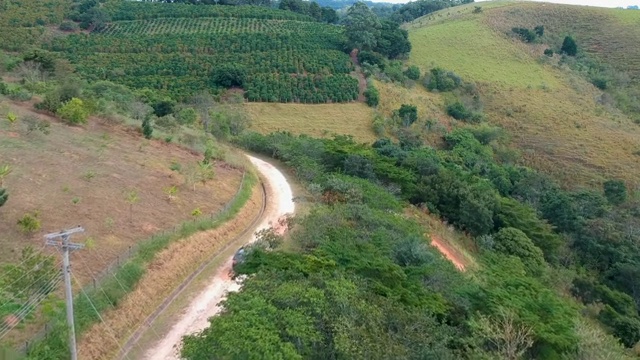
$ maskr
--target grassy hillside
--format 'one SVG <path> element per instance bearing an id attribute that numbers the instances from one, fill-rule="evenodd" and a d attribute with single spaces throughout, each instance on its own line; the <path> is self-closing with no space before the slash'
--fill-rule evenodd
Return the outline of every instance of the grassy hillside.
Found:
<path id="1" fill-rule="evenodd" d="M 574 33 L 578 42 L 615 66 L 626 64 L 627 48 L 630 52 L 639 51 L 638 47 L 612 43 L 609 39 L 622 34 L 634 34 L 638 31 L 632 15 L 620 11 L 529 3 L 495 3 L 484 7 L 481 13 L 472 13 L 473 6 L 464 6 L 448 11 L 442 11 L 417 20 L 408 26 L 413 47 L 409 62 L 427 70 L 436 65 L 455 72 L 465 80 L 475 82 L 480 90 L 489 122 L 502 126 L 512 135 L 514 142 L 530 165 L 554 174 L 568 185 L 598 183 L 604 178 L 621 177 L 632 183 L 640 176 L 638 161 L 640 127 L 619 111 L 602 105 L 597 101 L 603 93 L 567 67 L 558 65 L 559 57 L 543 60 L 544 44 L 525 44 L 507 33 L 515 26 L 531 27 L 542 24 L 547 30 L 545 40 L 561 39 L 560 34 Z M 634 60 L 625 65 L 630 72 L 635 69 Z M 571 24 L 571 29 L 558 27 L 560 23 Z M 612 26 L 603 26 L 605 20 L 598 19 L 606 19 Z M 596 45 L 606 43 L 600 51 Z"/>

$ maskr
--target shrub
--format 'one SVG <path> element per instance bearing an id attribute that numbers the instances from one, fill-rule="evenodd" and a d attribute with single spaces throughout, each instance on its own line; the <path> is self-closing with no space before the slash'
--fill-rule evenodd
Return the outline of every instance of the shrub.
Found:
<path id="1" fill-rule="evenodd" d="M 465 120 L 471 117 L 471 113 L 462 102 L 458 101 L 452 103 L 447 106 L 447 114 L 458 120 Z"/>
<path id="2" fill-rule="evenodd" d="M 552 49 L 548 48 L 544 50 L 544 55 L 549 56 L 547 57 L 552 57 L 554 55 L 554 51 Z"/>
<path id="3" fill-rule="evenodd" d="M 178 122 L 179 123 L 185 125 L 190 125 L 194 124 L 197 120 L 197 114 L 194 108 L 182 108 L 178 113 L 176 118 Z"/>
<path id="4" fill-rule="evenodd" d="M 574 39 L 570 36 L 566 36 L 564 40 L 561 48 L 561 52 L 568 55 L 569 56 L 576 56 L 578 48 L 576 43 Z"/>
<path id="5" fill-rule="evenodd" d="M 379 93 L 377 89 L 371 84 L 369 84 L 364 92 L 364 94 L 366 101 L 367 105 L 373 107 L 377 106 L 379 102 Z"/>
<path id="6" fill-rule="evenodd" d="M 89 112 L 84 103 L 81 99 L 73 98 L 62 105 L 56 112 L 58 116 L 72 124 L 86 124 L 89 114 Z"/>
<path id="7" fill-rule="evenodd" d="M 430 74 L 425 80 L 424 84 L 427 89 L 431 91 L 437 90 L 442 92 L 451 91 L 455 89 L 461 85 L 462 81 L 460 77 L 454 73 L 445 70 L 441 68 L 434 68 L 430 70 Z"/>
<path id="8" fill-rule="evenodd" d="M 148 117 L 144 119 L 142 123 L 142 132 L 145 138 L 147 139 L 151 139 L 153 131 L 153 127 L 151 126 L 151 122 L 149 117 Z"/>
<path id="9" fill-rule="evenodd" d="M 32 233 L 40 229 L 41 225 L 38 217 L 38 213 L 34 212 L 33 214 L 24 214 L 22 218 L 17 221 L 17 223 L 22 231 L 27 234 Z"/>
<path id="10" fill-rule="evenodd" d="M 512 32 L 513 32 L 517 35 L 524 41 L 528 43 L 529 43 L 533 42 L 536 38 L 536 33 L 533 31 L 529 29 L 525 28 L 514 27 L 513 29 L 512 27 Z"/>
<path id="11" fill-rule="evenodd" d="M 357 56 L 358 62 L 361 64 L 377 65 L 381 70 L 384 70 L 387 62 L 384 56 L 378 53 L 370 51 L 360 51 Z"/>
<path id="12" fill-rule="evenodd" d="M 408 68 L 404 73 L 406 77 L 412 80 L 418 80 L 420 77 L 420 69 L 416 66 L 409 66 Z"/>
<path id="13" fill-rule="evenodd" d="M 543 25 L 539 25 L 534 28 L 534 31 L 537 36 L 542 37 L 544 35 L 544 31 L 545 29 Z"/>
<path id="14" fill-rule="evenodd" d="M 389 65 L 385 67 L 384 72 L 389 78 L 390 80 L 398 82 L 403 82 L 406 78 L 404 73 L 402 69 L 402 63 L 398 61 L 393 61 L 389 63 Z"/>
<path id="15" fill-rule="evenodd" d="M 79 29 L 78 25 L 74 22 L 70 21 L 65 21 L 60 24 L 59 29 L 62 31 L 75 31 Z"/>
<path id="16" fill-rule="evenodd" d="M 402 104 L 400 108 L 398 109 L 397 113 L 402 122 L 403 126 L 408 127 L 412 124 L 417 120 L 417 107 L 413 105 Z"/>
<path id="17" fill-rule="evenodd" d="M 603 185 L 604 190 L 604 194 L 608 201 L 612 204 L 617 205 L 621 204 L 626 201 L 627 195 L 627 191 L 625 183 L 621 180 L 607 180 Z"/>
<path id="18" fill-rule="evenodd" d="M 473 11 L 472 12 L 472 13 L 477 14 L 482 13 L 483 10 L 482 7 L 478 6 L 475 6 Z"/>
<path id="19" fill-rule="evenodd" d="M 590 82 L 595 86 L 601 90 L 605 90 L 607 89 L 609 85 L 609 81 L 608 80 L 605 76 L 601 75 L 595 75 L 590 78 Z"/>
<path id="20" fill-rule="evenodd" d="M 240 66 L 234 65 L 223 65 L 213 71 L 211 79 L 214 85 L 220 87 L 227 88 L 238 87 L 242 87 L 244 84 L 246 73 L 245 69 Z"/>

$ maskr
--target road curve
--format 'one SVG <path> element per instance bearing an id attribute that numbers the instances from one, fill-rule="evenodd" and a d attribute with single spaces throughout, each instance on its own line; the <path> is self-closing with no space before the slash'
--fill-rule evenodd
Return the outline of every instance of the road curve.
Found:
<path id="1" fill-rule="evenodd" d="M 208 318 L 217 314 L 221 309 L 218 304 L 229 291 L 236 291 L 242 286 L 228 276 L 231 269 L 231 257 L 215 272 L 207 285 L 187 306 L 178 320 L 174 322 L 169 331 L 165 334 L 149 348 L 145 352 L 143 359 L 150 360 L 176 360 L 181 359 L 179 355 L 182 337 L 205 329 L 209 325 Z M 247 155 L 251 162 L 261 175 L 267 189 L 267 205 L 261 221 L 253 232 L 254 234 L 249 242 L 255 241 L 255 232 L 266 228 L 273 227 L 279 232 L 284 231 L 278 224 L 288 215 L 294 213 L 295 209 L 292 190 L 284 175 L 276 168 L 263 160 Z"/>

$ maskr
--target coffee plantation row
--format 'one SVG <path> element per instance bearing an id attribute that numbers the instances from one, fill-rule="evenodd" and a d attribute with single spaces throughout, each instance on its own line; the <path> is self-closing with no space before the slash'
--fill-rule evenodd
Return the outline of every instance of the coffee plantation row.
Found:
<path id="1" fill-rule="evenodd" d="M 19 51 L 37 43 L 44 33 L 44 26 L 61 22 L 70 5 L 70 1 L 54 0 L 40 0 L 36 1 L 0 1 L 0 49 L 11 51 Z"/>
<path id="2" fill-rule="evenodd" d="M 317 21 L 308 16 L 292 12 L 257 6 L 221 6 L 162 3 L 156 3 L 129 1 L 124 1 L 113 8 L 109 9 L 112 20 L 116 21 L 127 20 L 139 20 L 165 18 L 206 18 L 221 17 L 244 18 L 267 19 L 296 20 L 305 21 Z"/>
<path id="3" fill-rule="evenodd" d="M 312 33 L 320 30 L 329 33 L 327 25 L 319 23 L 297 21 L 245 18 L 199 18 L 195 19 L 179 18 L 162 18 L 162 19 L 128 21 L 120 21 L 109 24 L 104 29 L 100 29 L 100 33 L 106 35 L 146 35 L 206 33 L 213 34 L 270 32 L 279 34 L 295 32 L 308 32 Z M 335 27 L 334 34 L 339 34 L 339 28 Z"/>
<path id="4" fill-rule="evenodd" d="M 243 75 L 231 85 L 244 88 L 247 100 L 254 101 L 319 103 L 352 101 L 358 98 L 358 81 L 349 74 L 355 70 L 350 58 L 344 51 L 345 36 L 341 27 L 315 22 L 292 20 L 255 19 L 243 15 L 239 17 L 187 18 L 169 18 L 113 22 L 99 32 L 74 34 L 54 39 L 45 48 L 58 53 L 75 64 L 78 71 L 89 79 L 115 81 L 134 88 L 153 88 L 181 101 L 204 90 L 219 90 L 224 86 L 212 79 L 219 69 L 229 65 Z M 219 8 L 252 13 L 257 9 L 252 7 L 199 6 L 168 4 L 127 3 L 125 6 L 159 8 Z M 290 12 L 262 8 L 278 14 Z"/>

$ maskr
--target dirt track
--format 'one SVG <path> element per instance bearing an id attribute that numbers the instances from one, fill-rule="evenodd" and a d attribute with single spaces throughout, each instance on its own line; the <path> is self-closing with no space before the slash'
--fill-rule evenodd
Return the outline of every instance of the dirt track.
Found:
<path id="1" fill-rule="evenodd" d="M 231 259 L 228 259 L 220 268 L 210 280 L 208 286 L 191 301 L 177 321 L 172 325 L 170 330 L 157 342 L 147 349 L 143 358 L 151 360 L 178 360 L 182 336 L 203 330 L 209 325 L 208 318 L 217 314 L 220 310 L 219 303 L 229 291 L 236 291 L 240 288 L 240 284 L 230 279 L 229 274 L 231 267 Z M 272 226 L 280 232 L 284 229 L 278 229 L 279 220 L 294 212 L 295 208 L 292 191 L 283 174 L 270 164 L 259 159 L 249 156 L 250 160 L 260 173 L 266 185 L 268 203 L 262 221 L 254 231 L 258 231 Z M 255 235 L 250 240 L 255 241 Z"/>

